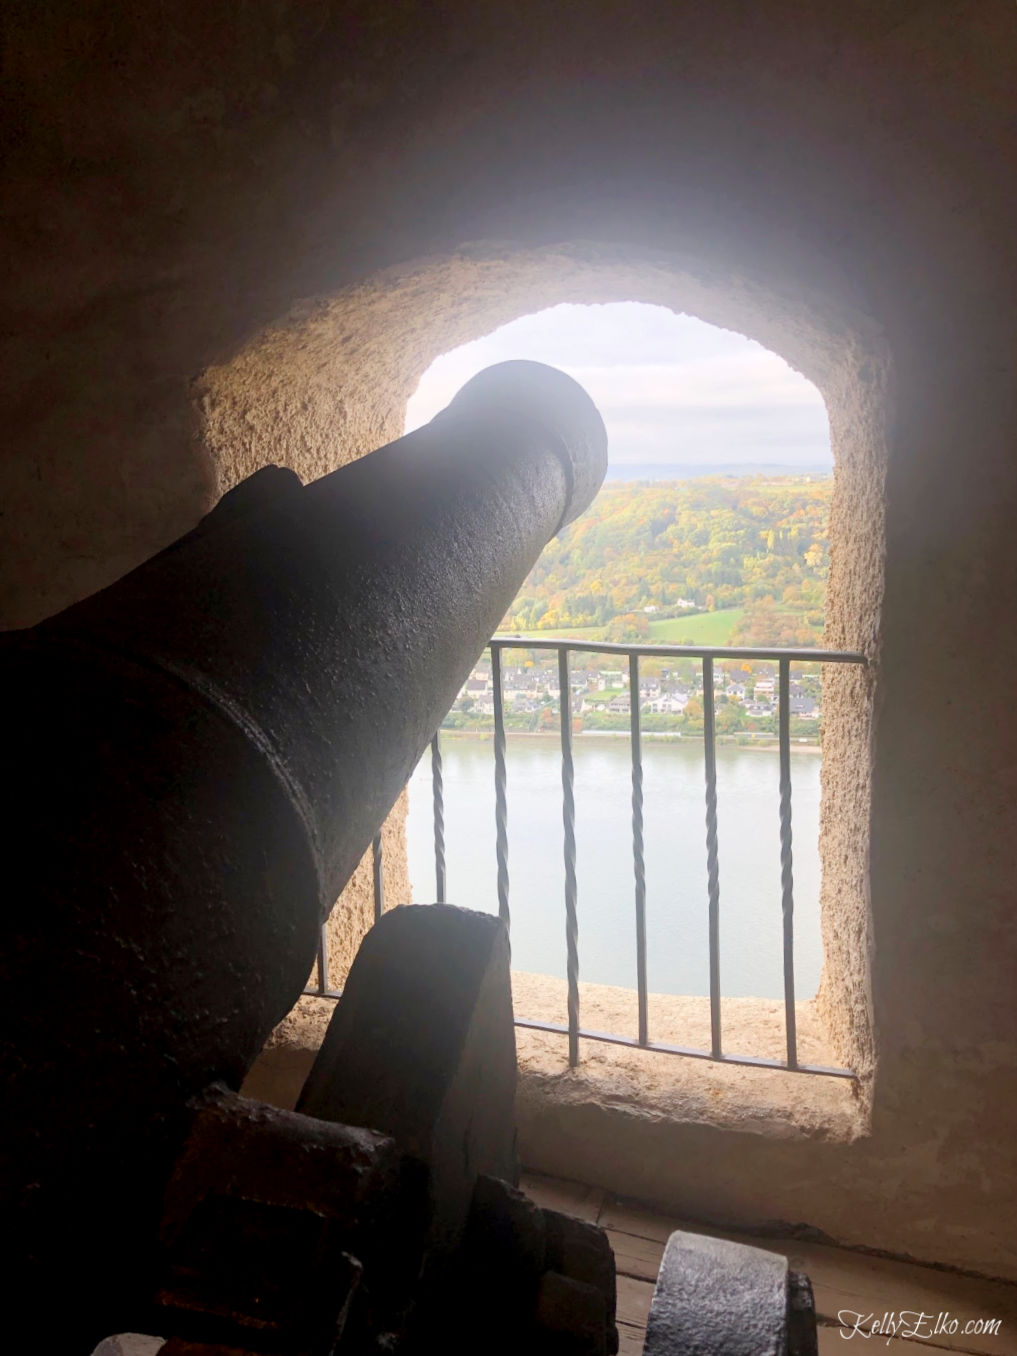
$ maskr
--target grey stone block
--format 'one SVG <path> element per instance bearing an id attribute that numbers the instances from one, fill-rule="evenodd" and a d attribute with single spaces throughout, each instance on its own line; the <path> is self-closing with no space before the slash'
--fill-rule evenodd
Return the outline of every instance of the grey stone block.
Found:
<path id="1" fill-rule="evenodd" d="M 788 1268 L 785 1256 L 715 1238 L 676 1232 L 670 1236 L 663 1257 L 648 1320 L 644 1356 L 784 1356 L 787 1350 Z"/>

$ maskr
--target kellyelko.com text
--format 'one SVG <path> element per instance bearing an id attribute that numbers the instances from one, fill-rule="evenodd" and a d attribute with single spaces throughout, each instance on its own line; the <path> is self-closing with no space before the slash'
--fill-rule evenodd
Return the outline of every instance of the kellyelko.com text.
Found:
<path id="1" fill-rule="evenodd" d="M 979 1318 L 966 1319 L 954 1317 L 948 1311 L 935 1314 L 918 1311 L 885 1312 L 881 1314 L 842 1310 L 837 1315 L 840 1326 L 840 1336 L 845 1339 L 883 1337 L 888 1345 L 891 1339 L 931 1339 L 945 1335 L 1000 1335 L 1002 1324 L 1001 1319 Z"/>

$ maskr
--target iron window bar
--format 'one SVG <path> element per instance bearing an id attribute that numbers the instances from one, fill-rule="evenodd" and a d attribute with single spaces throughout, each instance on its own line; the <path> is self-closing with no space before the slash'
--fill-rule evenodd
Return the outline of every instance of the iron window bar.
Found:
<path id="1" fill-rule="evenodd" d="M 580 1039 L 728 1064 L 851 1079 L 856 1075 L 849 1069 L 804 1063 L 798 1059 L 794 972 L 794 910 L 790 744 L 790 666 L 794 663 L 867 665 L 866 656 L 859 652 L 795 648 L 624 644 L 518 634 L 499 634 L 490 640 L 493 692 L 498 916 L 510 924 L 507 819 L 506 739 L 502 654 L 505 649 L 547 650 L 558 654 L 566 945 L 567 1025 L 516 1017 L 516 1027 L 567 1035 L 570 1067 L 578 1065 Z M 778 663 L 778 700 L 779 804 L 784 1010 L 786 1054 L 783 1060 L 724 1051 L 722 1039 L 719 924 L 720 914 L 714 666 L 717 659 Z M 649 1032 L 646 930 L 646 881 L 643 829 L 643 779 L 639 663 L 640 657 L 699 659 L 703 686 L 705 799 L 709 957 L 710 1049 L 700 1049 L 651 1040 Z M 579 965 L 572 712 L 569 657 L 572 653 L 621 655 L 628 658 L 632 776 L 632 840 L 635 906 L 638 1037 L 583 1029 L 580 1022 Z M 431 760 L 436 891 L 438 903 L 446 899 L 443 780 L 440 731 L 431 740 Z M 329 999 L 341 996 L 328 986 L 328 941 L 324 925 L 319 943 L 316 980 L 304 993 Z M 381 836 L 373 842 L 375 918 L 383 909 Z"/>
<path id="2" fill-rule="evenodd" d="M 581 1038 L 717 1062 L 852 1079 L 852 1070 L 803 1062 L 798 1059 L 794 977 L 794 914 L 790 750 L 790 664 L 795 663 L 867 664 L 864 653 L 807 648 L 636 645 L 519 634 L 500 634 L 490 640 L 494 720 L 496 827 L 499 915 L 509 923 L 509 906 L 504 696 L 502 654 L 507 648 L 557 652 L 562 770 L 563 849 L 565 878 L 567 1025 L 517 1017 L 518 1027 L 568 1035 L 570 1066 L 577 1066 Z M 722 1039 L 719 924 L 720 910 L 714 666 L 717 659 L 778 663 L 779 802 L 784 1001 L 786 1057 L 781 1060 L 724 1051 Z M 711 1044 L 708 1050 L 654 1041 L 649 1036 L 646 934 L 646 881 L 643 829 L 643 779 L 639 663 L 641 657 L 699 659 L 703 684 L 706 844 L 707 861 Z M 632 772 L 632 846 L 634 871 L 638 1030 L 636 1038 L 582 1028 L 580 1021 L 579 966 L 574 779 L 569 655 L 574 653 L 618 655 L 628 657 Z M 439 785 L 435 783 L 434 811 L 436 824 L 445 814 Z M 436 877 L 442 899 L 445 886 L 444 854 L 439 862 L 436 854 Z"/>
<path id="3" fill-rule="evenodd" d="M 338 1000 L 341 996 L 341 990 L 332 988 L 330 983 L 328 926 L 327 919 L 319 929 L 316 957 L 312 979 L 303 990 L 304 996 Z M 372 885 L 374 921 L 378 921 L 384 911 L 384 869 L 382 836 L 380 832 L 372 841 Z"/>
<path id="4" fill-rule="evenodd" d="M 630 700 L 630 737 L 632 753 L 632 813 L 633 861 L 635 892 L 636 956 L 638 1009 L 638 1043 L 645 1047 L 648 1043 L 648 1010 L 646 924 L 645 914 L 646 886 L 643 822 L 643 780 L 639 691 L 639 652 L 629 654 L 630 693 L 636 693 L 636 701 Z"/>

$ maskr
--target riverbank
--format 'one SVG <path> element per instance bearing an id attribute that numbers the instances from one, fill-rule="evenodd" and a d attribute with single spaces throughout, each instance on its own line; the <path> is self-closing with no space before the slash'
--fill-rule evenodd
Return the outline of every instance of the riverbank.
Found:
<path id="1" fill-rule="evenodd" d="M 779 743 L 775 737 L 753 738 L 725 735 L 716 735 L 716 745 L 725 747 L 768 752 L 779 751 Z M 704 744 L 704 736 L 668 731 L 641 731 L 641 740 L 646 741 L 691 745 Z M 493 743 L 494 731 L 441 728 L 442 742 L 463 740 L 484 743 Z M 573 740 L 586 742 L 628 740 L 630 735 L 628 730 L 584 730 L 573 733 Z M 506 730 L 506 739 L 516 741 L 547 741 L 560 742 L 559 730 L 528 731 Z M 791 741 L 791 752 L 817 754 L 821 752 L 821 742 L 794 737 Z"/>

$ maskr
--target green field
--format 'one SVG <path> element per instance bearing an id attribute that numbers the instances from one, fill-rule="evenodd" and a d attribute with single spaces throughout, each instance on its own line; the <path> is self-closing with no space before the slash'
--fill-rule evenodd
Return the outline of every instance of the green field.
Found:
<path id="1" fill-rule="evenodd" d="M 651 642 L 655 643 L 680 644 L 687 641 L 697 645 L 710 646 L 723 646 L 729 644 L 732 632 L 743 615 L 743 608 L 731 608 L 695 615 L 650 622 Z"/>
<path id="2" fill-rule="evenodd" d="M 731 608 L 713 612 L 649 622 L 650 636 L 646 644 L 679 644 L 686 643 L 705 646 L 723 646 L 729 644 L 732 632 L 743 614 L 743 608 Z M 571 639 L 595 641 L 604 640 L 605 627 L 563 627 L 557 631 L 545 633 Z M 530 633 L 539 637 L 540 631 Z"/>

